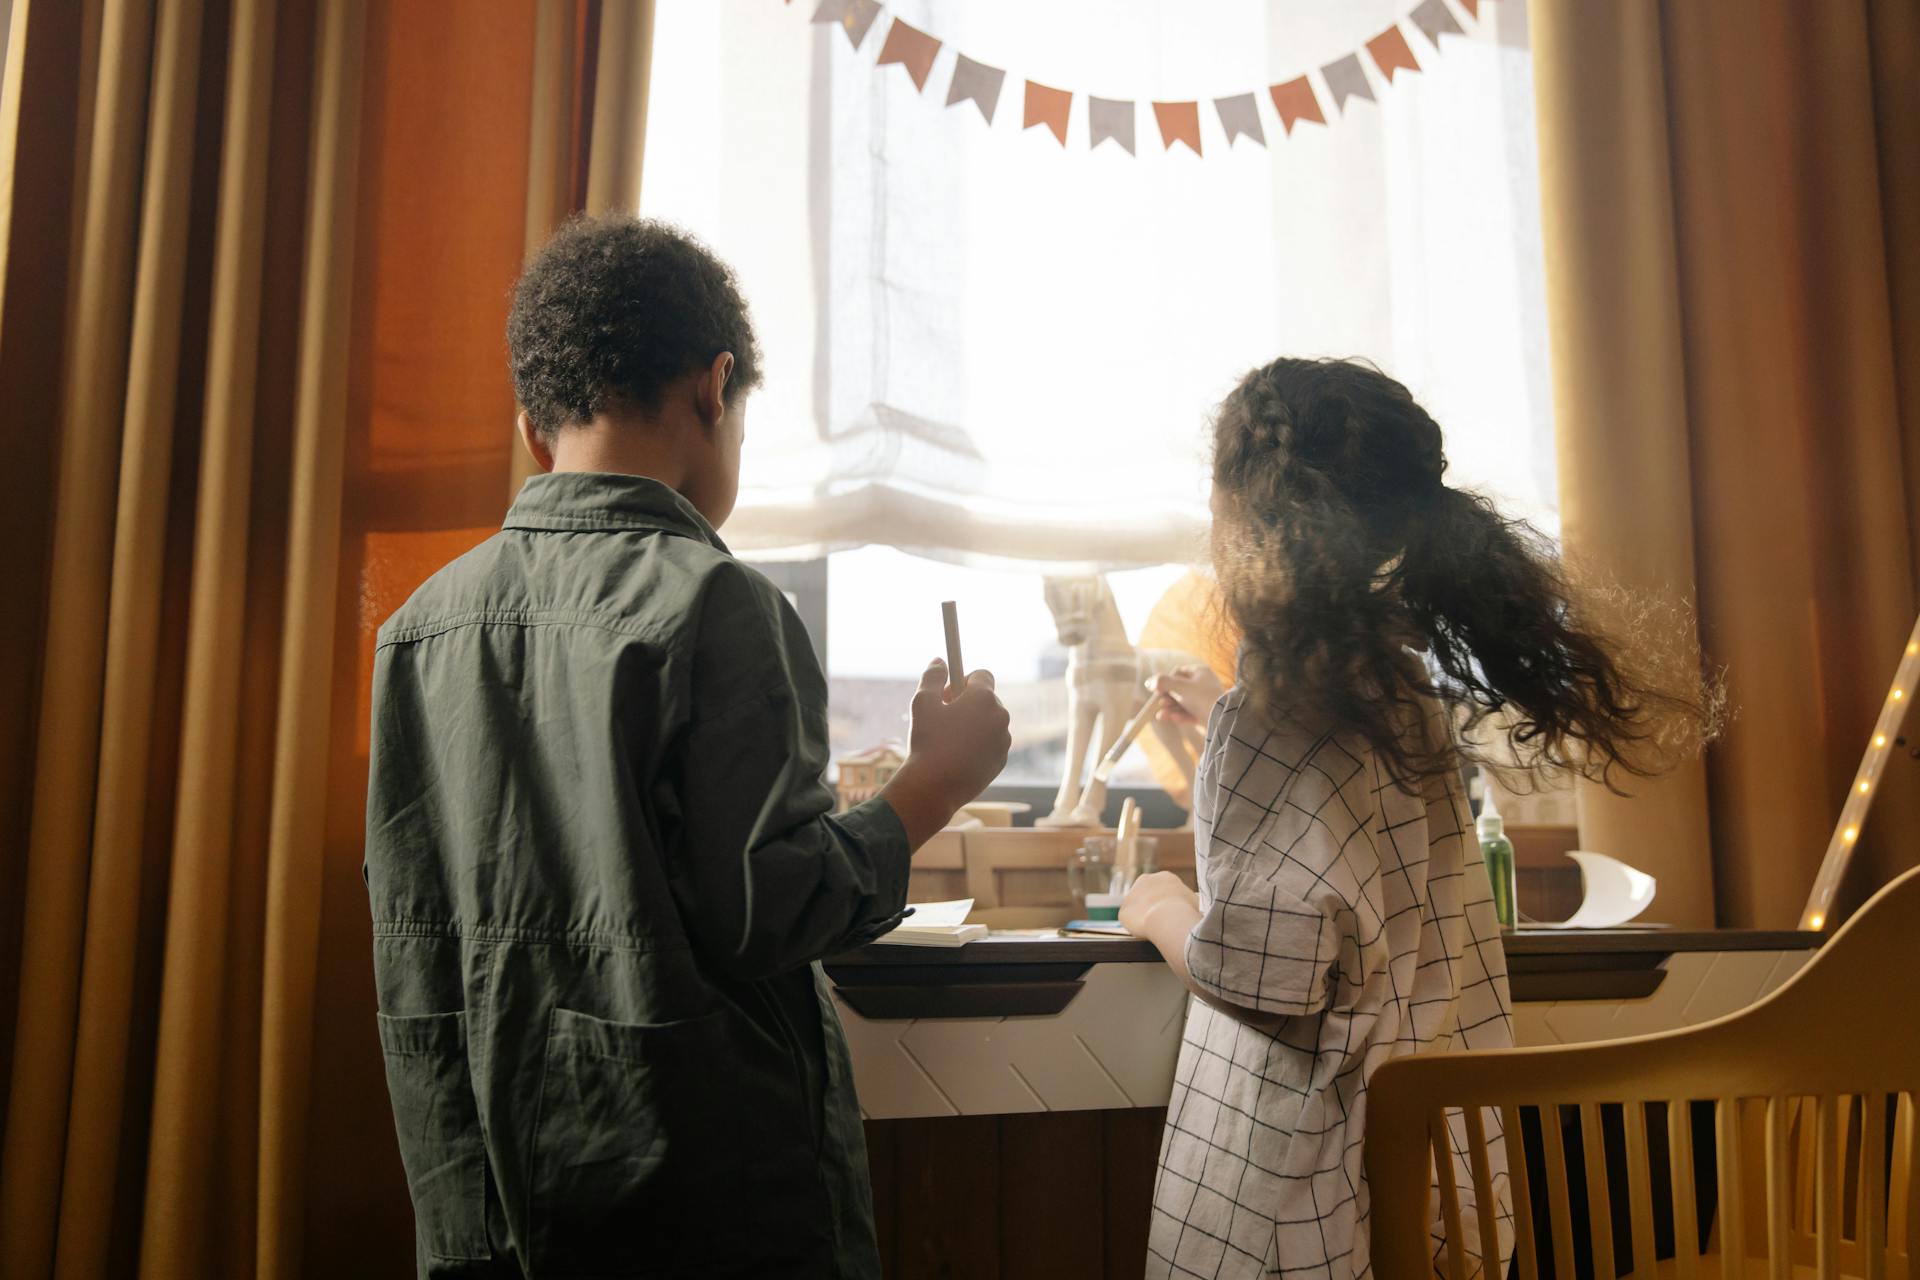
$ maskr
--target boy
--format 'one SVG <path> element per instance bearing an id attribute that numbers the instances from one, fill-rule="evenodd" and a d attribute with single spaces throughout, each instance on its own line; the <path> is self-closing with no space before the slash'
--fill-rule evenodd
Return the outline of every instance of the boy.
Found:
<path id="1" fill-rule="evenodd" d="M 380 1038 L 415 1213 L 421 1275 L 879 1277 L 862 1132 L 844 1039 L 817 960 L 877 937 L 901 918 L 911 854 L 1004 766 L 1009 723 L 985 671 L 947 698 L 945 666 L 930 664 L 913 699 L 909 759 L 879 798 L 838 816 L 821 778 L 828 752 L 824 680 L 794 611 L 764 578 L 731 558 L 716 532 L 735 505 L 746 396 L 761 376 L 750 319 L 730 271 L 691 238 L 660 224 L 621 217 L 572 222 L 531 263 L 516 288 L 508 335 L 523 440 L 544 471 L 521 490 L 500 533 L 432 577 L 381 629 L 375 669 L 366 873 L 374 921 Z"/>

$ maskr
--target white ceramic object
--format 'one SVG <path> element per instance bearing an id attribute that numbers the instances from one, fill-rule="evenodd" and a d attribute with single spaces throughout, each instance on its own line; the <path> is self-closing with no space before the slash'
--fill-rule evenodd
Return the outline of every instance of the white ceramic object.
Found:
<path id="1" fill-rule="evenodd" d="M 1607 855 L 1585 851 L 1572 851 L 1568 855 L 1581 868 L 1583 891 L 1581 905 L 1567 920 L 1545 927 L 1602 929 L 1618 927 L 1638 917 L 1653 901 L 1657 888 L 1656 878 Z"/>

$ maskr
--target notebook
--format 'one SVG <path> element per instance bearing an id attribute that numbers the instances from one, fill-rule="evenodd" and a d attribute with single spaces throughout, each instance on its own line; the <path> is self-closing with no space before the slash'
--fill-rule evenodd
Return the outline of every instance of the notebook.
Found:
<path id="1" fill-rule="evenodd" d="M 1058 931 L 1063 935 L 1084 935 L 1091 936 L 1132 937 L 1131 933 L 1117 920 L 1094 920 L 1082 919 L 1070 921 Z"/>
<path id="2" fill-rule="evenodd" d="M 882 944 L 939 947 L 957 947 L 987 936 L 988 928 L 983 924 L 965 922 L 975 900 L 968 898 L 928 904 L 910 904 L 911 914 L 904 923 L 876 940 Z"/>

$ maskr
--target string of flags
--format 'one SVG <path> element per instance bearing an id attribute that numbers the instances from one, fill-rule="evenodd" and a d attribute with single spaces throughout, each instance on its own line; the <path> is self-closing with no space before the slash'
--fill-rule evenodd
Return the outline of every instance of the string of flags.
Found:
<path id="1" fill-rule="evenodd" d="M 1353 101 L 1375 102 L 1375 88 L 1362 62 L 1363 52 L 1387 86 L 1397 75 L 1417 73 L 1423 69 L 1402 27 L 1411 24 L 1438 55 L 1442 37 L 1466 34 L 1449 0 L 1421 0 L 1405 16 L 1352 51 L 1317 68 L 1332 114 L 1342 116 Z M 900 66 L 923 94 L 944 41 L 894 16 L 882 40 L 876 67 Z M 971 103 L 991 126 L 1006 88 L 1007 72 L 957 52 L 944 106 Z M 1139 100 L 1103 98 L 1086 93 L 1089 150 L 1110 141 L 1135 156 Z M 1328 125 L 1329 115 L 1310 73 L 1265 88 L 1284 134 L 1290 136 L 1297 125 Z M 1044 126 L 1064 149 L 1068 144 L 1068 123 L 1075 92 L 1025 79 L 1022 130 Z M 886 12 L 879 0 L 817 0 L 811 23 L 840 25 L 854 49 L 859 50 Z M 1201 156 L 1201 101 L 1149 101 L 1164 151 L 1180 145 Z M 1268 141 L 1257 92 L 1250 91 L 1210 100 L 1230 148 L 1240 137 L 1264 148 Z M 1481 0 L 1453 0 L 1471 21 L 1479 22 Z"/>

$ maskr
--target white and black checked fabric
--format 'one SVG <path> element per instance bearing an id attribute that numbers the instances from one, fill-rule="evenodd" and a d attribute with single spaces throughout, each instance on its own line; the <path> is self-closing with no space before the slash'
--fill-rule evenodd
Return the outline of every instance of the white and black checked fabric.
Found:
<path id="1" fill-rule="evenodd" d="M 1186 957 L 1195 983 L 1224 1003 L 1288 1017 L 1269 1035 L 1197 999 L 1191 999 L 1154 1192 L 1147 1276 L 1219 1279 L 1276 1275 L 1343 1280 L 1370 1275 L 1369 1200 L 1362 1162 L 1367 1084 L 1375 1067 L 1392 1056 L 1428 1050 L 1506 1048 L 1512 1040 L 1506 967 L 1488 882 L 1461 788 L 1452 776 L 1404 791 L 1370 749 L 1346 738 L 1272 729 L 1235 688 L 1215 706 L 1195 786 L 1196 860 L 1203 917 L 1189 936 Z M 1450 1117 L 1468 1275 L 1480 1273 L 1481 1250 L 1461 1117 Z M 1511 1205 L 1497 1112 L 1485 1115 L 1496 1192 L 1500 1276 L 1512 1249 Z M 1445 1263 L 1436 1194 L 1434 1238 L 1437 1266 Z M 1431 707 L 1426 732 L 1445 733 L 1443 714 Z"/>

